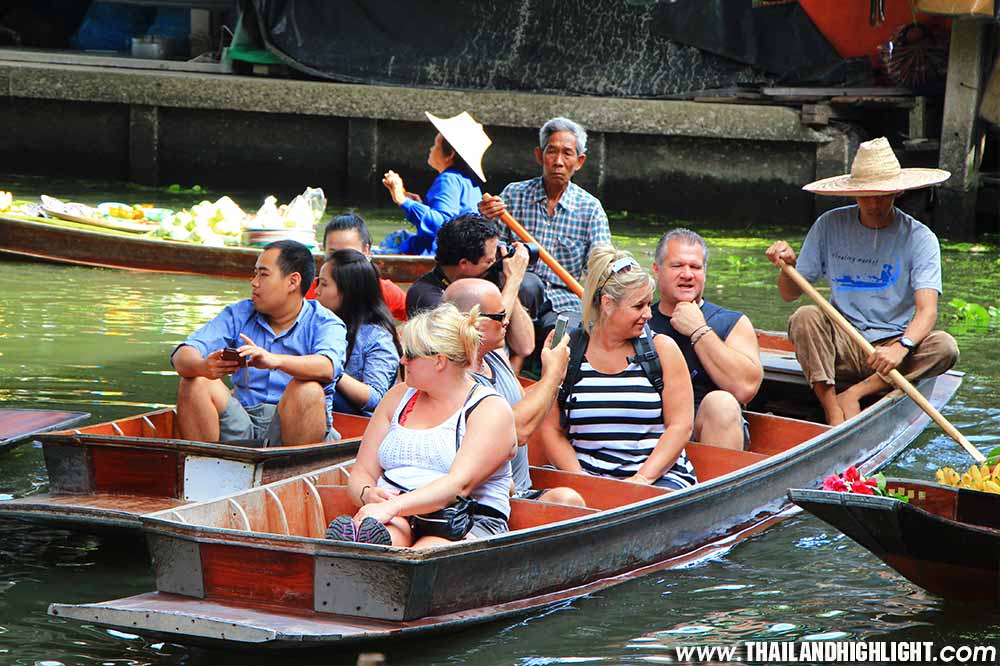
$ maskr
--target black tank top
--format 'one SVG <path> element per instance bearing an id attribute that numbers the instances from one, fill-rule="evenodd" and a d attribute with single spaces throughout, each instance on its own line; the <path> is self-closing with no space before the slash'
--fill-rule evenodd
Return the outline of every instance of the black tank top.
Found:
<path id="1" fill-rule="evenodd" d="M 699 405 L 704 396 L 718 388 L 703 367 L 688 336 L 683 335 L 674 330 L 670 322 L 670 318 L 661 313 L 657 303 L 652 306 L 652 318 L 649 324 L 653 331 L 667 335 L 675 341 L 682 352 L 690 372 L 694 393 L 695 408 Z M 726 309 L 704 300 L 701 307 L 706 322 L 724 342 L 743 313 Z"/>

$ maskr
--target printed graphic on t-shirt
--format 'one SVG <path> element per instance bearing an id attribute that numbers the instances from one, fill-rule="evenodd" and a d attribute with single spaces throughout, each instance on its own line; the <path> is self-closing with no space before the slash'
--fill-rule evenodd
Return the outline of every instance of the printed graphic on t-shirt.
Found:
<path id="1" fill-rule="evenodd" d="M 865 276 L 860 274 L 849 275 L 845 274 L 833 278 L 832 281 L 837 288 L 848 291 L 879 291 L 889 288 L 897 282 L 900 272 L 900 259 L 896 256 L 895 265 L 884 263 L 880 274 L 869 274 Z"/>

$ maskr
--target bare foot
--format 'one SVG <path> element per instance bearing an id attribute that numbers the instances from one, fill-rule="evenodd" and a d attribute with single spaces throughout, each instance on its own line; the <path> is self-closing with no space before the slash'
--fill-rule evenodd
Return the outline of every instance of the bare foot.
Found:
<path id="1" fill-rule="evenodd" d="M 849 419 L 859 414 L 861 411 L 860 401 L 854 397 L 849 390 L 837 395 L 837 402 L 843 414 L 844 420 Z"/>

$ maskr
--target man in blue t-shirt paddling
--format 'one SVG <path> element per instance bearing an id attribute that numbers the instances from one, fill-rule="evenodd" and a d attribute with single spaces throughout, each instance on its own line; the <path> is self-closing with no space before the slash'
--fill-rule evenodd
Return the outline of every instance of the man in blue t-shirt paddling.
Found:
<path id="1" fill-rule="evenodd" d="M 951 174 L 939 169 L 902 169 L 885 137 L 861 143 L 850 174 L 819 180 L 803 188 L 820 195 L 855 197 L 856 204 L 825 212 L 809 230 L 798 257 L 786 241 L 777 241 L 766 250 L 767 259 L 780 266 L 779 260 L 796 268 L 810 283 L 825 276 L 831 288 L 831 303 L 876 348 L 870 356 L 844 333 L 816 306 L 801 306 L 789 320 L 789 337 L 795 346 L 797 358 L 831 425 L 837 425 L 861 412 L 861 400 L 892 388 L 886 377 L 895 368 L 910 380 L 941 374 L 953 366 L 959 355 L 956 341 L 946 332 L 934 330 L 942 284 L 940 252 L 937 238 L 929 228 L 894 206 L 899 193 L 944 182 Z M 778 290 L 785 302 L 797 299 L 803 292 L 783 271 L 778 277 Z M 837 383 L 849 385 L 838 393 Z"/>
<path id="2" fill-rule="evenodd" d="M 661 300 L 652 307 L 651 329 L 674 339 L 684 356 L 691 375 L 696 412 L 692 440 L 740 450 L 749 444 L 749 432 L 741 410 L 757 393 L 763 378 L 763 372 L 755 330 L 747 316 L 706 301 L 703 296 L 707 272 L 708 246 L 700 235 L 688 229 L 678 228 L 665 233 L 661 238 L 656 249 L 653 271 Z"/>
<path id="3" fill-rule="evenodd" d="M 268 244 L 257 260 L 251 284 L 251 298 L 230 305 L 176 347 L 170 360 L 181 379 L 178 390 L 177 419 L 182 439 L 212 442 L 255 440 L 266 446 L 299 444 L 323 441 L 337 437 L 331 421 L 332 392 L 326 396 L 324 386 L 336 382 L 343 370 L 346 348 L 346 327 L 338 317 L 315 301 L 303 299 L 314 278 L 315 260 L 309 248 L 293 240 L 282 240 Z M 234 388 L 231 392 L 221 379 L 232 374 Z"/>

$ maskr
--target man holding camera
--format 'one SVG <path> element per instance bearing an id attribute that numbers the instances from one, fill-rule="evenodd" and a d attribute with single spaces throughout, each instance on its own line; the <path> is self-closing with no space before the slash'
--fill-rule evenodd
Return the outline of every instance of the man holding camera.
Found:
<path id="1" fill-rule="evenodd" d="M 257 260 L 251 284 L 251 298 L 230 305 L 176 347 L 171 356 L 172 365 L 181 378 L 177 398 L 177 422 L 182 439 L 211 442 L 259 439 L 271 446 L 319 442 L 337 437 L 331 423 L 332 397 L 323 390 L 342 374 L 347 344 L 344 321 L 317 303 L 303 298 L 315 274 L 315 261 L 309 248 L 291 239 L 269 243 Z M 233 392 L 221 381 L 225 375 L 233 375 Z"/>
<path id="2" fill-rule="evenodd" d="M 539 146 L 534 149 L 536 160 L 543 170 L 542 176 L 530 180 L 511 183 L 497 196 L 485 195 L 479 205 L 480 213 L 490 219 L 497 218 L 507 209 L 570 274 L 579 279 L 584 270 L 590 250 L 594 245 L 611 243 L 611 238 L 607 215 L 598 199 L 570 181 L 586 162 L 587 133 L 582 126 L 566 118 L 558 117 L 545 122 L 539 133 Z M 535 314 L 540 332 L 553 328 L 558 313 L 568 313 L 579 323 L 581 308 L 580 300 L 547 265 L 538 264 L 531 269 L 540 279 L 535 283 L 540 294 L 530 298 L 522 288 L 521 300 Z M 547 299 L 551 302 L 551 309 L 546 307 L 532 308 L 528 301 Z M 513 238 L 511 231 L 505 230 L 503 238 Z"/>
<path id="3" fill-rule="evenodd" d="M 465 214 L 443 224 L 437 235 L 436 263 L 433 269 L 416 280 L 407 292 L 406 305 L 407 315 L 411 317 L 421 310 L 435 307 L 441 302 L 445 289 L 452 283 L 463 278 L 484 278 L 502 287 L 505 320 L 508 324 L 506 342 L 512 354 L 522 356 L 529 355 L 535 346 L 534 328 L 530 317 L 517 298 L 531 258 L 527 247 L 517 242 L 508 247 L 500 243 L 498 223 L 475 214 Z"/>

